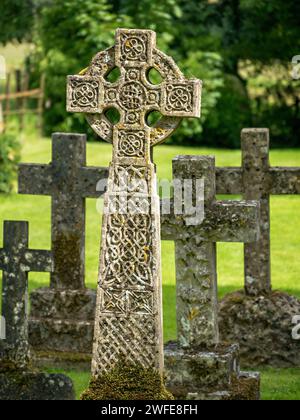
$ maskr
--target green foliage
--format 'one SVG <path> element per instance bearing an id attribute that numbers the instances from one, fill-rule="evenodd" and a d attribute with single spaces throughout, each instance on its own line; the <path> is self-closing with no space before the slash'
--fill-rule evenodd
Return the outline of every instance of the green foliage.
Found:
<path id="1" fill-rule="evenodd" d="M 174 24 L 174 20 L 180 18 L 182 15 L 181 9 L 178 4 L 178 0 L 145 0 L 141 1 L 131 0 L 120 0 L 115 8 L 116 13 L 124 14 L 130 16 L 132 24 L 131 27 L 135 27 L 143 29 L 151 29 L 157 32 L 157 39 L 158 47 L 164 50 L 168 50 L 170 45 L 173 40 L 177 30 L 176 26 Z"/>
<path id="2" fill-rule="evenodd" d="M 56 130 L 67 131 L 84 131 L 84 117 L 80 115 L 71 115 L 66 112 L 65 96 L 67 75 L 79 73 L 83 68 L 88 66 L 95 52 L 102 50 L 112 45 L 114 41 L 114 34 L 117 27 L 127 25 L 128 20 L 121 15 L 117 16 L 113 13 L 105 0 L 68 0 L 64 1 L 58 0 L 52 0 L 51 5 L 41 9 L 37 42 L 38 47 L 35 56 L 30 64 L 37 67 L 46 74 L 46 104 L 47 108 L 44 117 L 44 127 L 47 135 Z"/>
<path id="3" fill-rule="evenodd" d="M 12 191 L 14 182 L 16 177 L 17 165 L 20 160 L 20 143 L 13 136 L 6 134 L 2 134 L 0 137 L 0 193 L 8 193 Z"/>
<path id="4" fill-rule="evenodd" d="M 224 84 L 223 69 L 223 64 L 221 56 L 216 53 L 198 51 L 188 53 L 188 57 L 179 64 L 186 76 L 190 78 L 195 77 L 200 77 L 204 82 L 203 86 L 201 119 L 184 119 L 179 129 L 172 138 L 172 142 L 186 144 L 186 143 L 197 144 L 202 144 L 202 138 L 201 134 L 206 123 L 215 112 L 215 109 L 221 97 Z"/>
<path id="5" fill-rule="evenodd" d="M 289 66 L 292 56 L 300 53 L 300 34 L 298 20 L 300 5 L 292 0 L 275 0 L 271 2 L 260 0 L 220 0 L 216 1 L 198 0 L 142 0 L 138 2 L 134 0 L 35 0 L 39 18 L 36 35 L 36 55 L 28 60 L 34 69 L 46 72 L 46 95 L 45 130 L 47 135 L 56 130 L 71 131 L 88 131 L 90 139 L 94 135 L 85 122 L 83 115 L 66 113 L 65 104 L 66 75 L 79 73 L 82 68 L 88 66 L 93 54 L 114 44 L 114 34 L 117 27 L 132 27 L 154 29 L 157 33 L 158 47 L 178 61 L 186 75 L 200 78 L 204 81 L 201 120 L 185 120 L 178 131 L 169 141 L 177 143 L 207 144 L 218 146 L 239 147 L 239 128 L 250 125 L 269 126 L 273 131 L 273 139 L 286 145 L 299 145 L 300 112 L 299 83 L 292 83 Z M 262 66 L 272 70 L 275 77 L 261 77 Z M 251 72 L 244 71 L 250 61 L 253 68 Z M 278 62 L 284 71 L 279 74 L 276 69 Z"/>
<path id="6" fill-rule="evenodd" d="M 221 91 L 221 96 L 215 108 L 211 113 L 204 126 L 204 137 L 207 143 L 213 147 L 216 144 L 222 147 L 231 147 L 240 148 L 240 133 L 243 128 L 251 126 L 251 114 L 250 103 L 246 88 L 241 81 L 236 76 L 230 75 L 225 75 L 225 83 Z"/>
<path id="7" fill-rule="evenodd" d="M 34 20 L 34 4 L 33 0 L 1 0 L 0 28 L 0 43 L 5 44 L 8 42 L 17 40 L 17 41 L 21 42 L 24 38 L 28 38 L 30 35 Z"/>

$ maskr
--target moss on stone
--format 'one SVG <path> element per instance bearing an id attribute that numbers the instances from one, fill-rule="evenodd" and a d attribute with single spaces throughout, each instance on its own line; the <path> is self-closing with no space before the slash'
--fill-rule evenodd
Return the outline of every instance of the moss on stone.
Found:
<path id="1" fill-rule="evenodd" d="M 233 375 L 230 388 L 230 397 L 225 398 L 225 400 L 233 400 L 252 401 L 258 399 L 258 393 L 259 393 L 256 379 L 252 378 L 243 378 Z"/>
<path id="2" fill-rule="evenodd" d="M 172 400 L 175 398 L 166 389 L 164 385 L 163 380 L 159 372 L 151 368 L 144 368 L 140 365 L 135 365 L 120 361 L 111 371 L 91 380 L 89 388 L 81 395 L 81 400 Z"/>

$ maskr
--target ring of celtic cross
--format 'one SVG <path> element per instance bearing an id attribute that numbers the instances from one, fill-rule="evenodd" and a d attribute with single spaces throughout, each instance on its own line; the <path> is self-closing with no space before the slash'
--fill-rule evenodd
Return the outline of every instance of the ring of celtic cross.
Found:
<path id="1" fill-rule="evenodd" d="M 200 107 L 201 81 L 194 79 L 186 79 L 173 60 L 156 48 L 156 42 L 155 33 L 151 31 L 119 29 L 116 34 L 116 45 L 98 53 L 93 59 L 87 70 L 76 76 L 68 76 L 67 108 L 69 112 L 79 112 L 84 113 L 90 126 L 103 140 L 112 143 L 115 130 L 132 132 L 140 129 L 147 130 L 151 146 L 161 143 L 176 129 L 183 117 L 200 117 Z M 160 74 L 162 81 L 158 84 L 151 83 L 149 74 L 153 68 Z M 119 119 L 118 123 L 113 123 L 108 112 L 111 108 L 118 111 Z M 154 110 L 162 115 L 155 124 L 151 125 L 149 116 Z M 120 74 L 118 80 L 110 83 L 108 76 L 117 67 Z"/>

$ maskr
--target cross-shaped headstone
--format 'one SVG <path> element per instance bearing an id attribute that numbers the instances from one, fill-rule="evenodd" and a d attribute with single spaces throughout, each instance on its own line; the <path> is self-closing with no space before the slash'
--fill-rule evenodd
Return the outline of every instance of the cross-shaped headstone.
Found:
<path id="1" fill-rule="evenodd" d="M 113 159 L 110 169 L 108 190 L 105 199 L 99 278 L 98 297 L 96 311 L 95 334 L 92 369 L 93 376 L 98 376 L 101 372 L 111 370 L 121 357 L 132 363 L 139 363 L 144 367 L 152 367 L 163 370 L 163 352 L 161 298 L 160 230 L 159 200 L 156 189 L 155 178 L 155 170 L 150 151 L 151 147 L 161 142 L 177 127 L 181 117 L 199 117 L 201 81 L 185 79 L 173 60 L 156 49 L 156 34 L 149 30 L 131 30 L 119 29 L 116 34 L 116 46 L 98 54 L 93 60 L 85 75 L 68 77 L 67 111 L 85 113 L 93 129 L 106 140 L 113 142 Z M 149 127 L 146 123 L 146 114 L 153 110 L 160 111 L 164 116 L 155 127 Z M 105 116 L 105 110 L 114 107 L 120 112 L 120 121 L 113 128 Z M 159 85 L 151 85 L 147 76 L 151 68 L 158 70 L 165 80 Z M 121 75 L 119 81 L 113 84 L 106 81 L 105 77 L 115 66 L 119 67 Z M 124 178 L 130 181 L 124 184 Z M 124 212 L 124 204 L 128 211 Z"/>
<path id="2" fill-rule="evenodd" d="M 271 281 L 270 244 L 270 195 L 283 195 L 300 194 L 300 168 L 294 167 L 288 168 L 282 167 L 271 167 L 269 161 L 269 129 L 244 129 L 241 136 L 242 148 L 242 168 L 231 167 L 217 168 L 217 194 L 242 194 L 245 199 L 259 200 L 261 204 L 260 219 L 260 226 L 261 234 L 260 238 L 257 242 L 245 245 L 245 287 L 247 295 L 258 295 L 262 293 L 271 293 Z"/>
<path id="3" fill-rule="evenodd" d="M 84 276 L 85 272 L 85 198 L 98 198 L 101 193 L 96 191 L 97 182 L 108 176 L 107 168 L 86 167 L 86 135 L 54 133 L 52 143 L 52 161 L 49 165 L 37 164 L 21 164 L 19 168 L 19 194 L 47 195 L 52 197 L 52 251 L 55 264 L 55 270 L 51 275 L 51 287 L 58 289 L 68 289 L 73 290 L 85 288 Z"/>
<path id="4" fill-rule="evenodd" d="M 173 217 L 167 215 L 162 217 L 162 238 L 166 240 L 175 240 L 176 258 L 177 316 L 177 331 L 179 344 L 184 348 L 207 346 L 212 346 L 219 343 L 218 308 L 216 258 L 216 242 L 254 242 L 259 237 L 259 203 L 252 201 L 216 201 L 215 172 L 215 158 L 210 156 L 180 156 L 173 160 L 173 177 L 184 185 L 184 180 L 193 179 L 194 201 L 196 197 L 195 179 L 204 179 L 204 219 L 202 223 L 190 227 L 186 221 L 191 215 L 185 216 L 175 215 L 172 209 Z"/>
<path id="5" fill-rule="evenodd" d="M 32 250 L 28 249 L 28 222 L 10 222 L 6 221 L 4 224 L 4 244 L 2 249 L 0 249 L 0 268 L 3 272 L 2 279 L 2 314 L 5 320 L 6 328 L 6 339 L 0 341 L 0 349 L 2 353 L 2 358 L 8 359 L 18 365 L 23 366 L 27 364 L 29 358 L 28 335 L 28 317 L 27 313 L 28 291 L 28 273 L 32 271 L 37 272 L 50 272 L 53 270 L 52 257 L 50 251 Z"/>

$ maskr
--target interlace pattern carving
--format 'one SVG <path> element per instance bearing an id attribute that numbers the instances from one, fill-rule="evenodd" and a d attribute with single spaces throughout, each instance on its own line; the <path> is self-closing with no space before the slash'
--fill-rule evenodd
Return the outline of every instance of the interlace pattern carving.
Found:
<path id="1" fill-rule="evenodd" d="M 201 82 L 195 79 L 187 80 L 170 57 L 157 50 L 155 33 L 149 30 L 131 30 L 119 29 L 116 34 L 116 42 L 115 46 L 97 54 L 85 74 L 80 76 L 68 76 L 68 111 L 85 113 L 88 121 L 95 132 L 106 141 L 113 143 L 113 160 L 111 165 L 107 192 L 105 200 L 100 261 L 98 295 L 96 314 L 95 334 L 92 369 L 95 376 L 104 371 L 109 371 L 122 355 L 131 363 L 140 363 L 146 367 L 163 368 L 163 349 L 161 315 L 160 230 L 159 199 L 156 190 L 155 169 L 151 159 L 150 148 L 163 141 L 173 132 L 183 117 L 199 117 Z M 151 67 L 159 71 L 163 78 L 162 84 L 156 85 L 149 82 L 148 74 Z M 147 114 L 156 110 L 164 116 L 152 128 L 146 124 Z M 120 121 L 114 126 L 106 116 L 106 111 L 113 107 L 120 113 Z M 108 83 L 107 74 L 117 66 L 120 70 L 120 78 L 114 83 Z"/>

